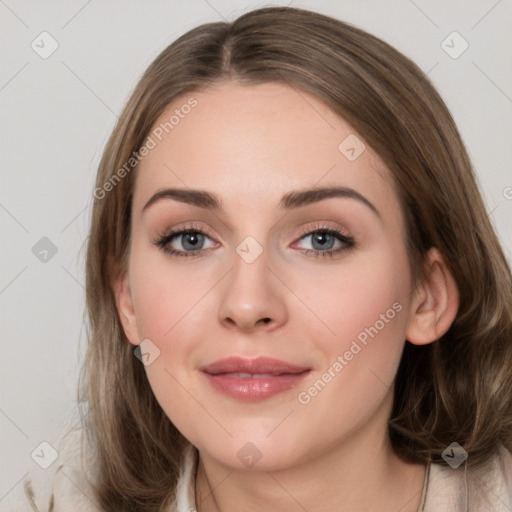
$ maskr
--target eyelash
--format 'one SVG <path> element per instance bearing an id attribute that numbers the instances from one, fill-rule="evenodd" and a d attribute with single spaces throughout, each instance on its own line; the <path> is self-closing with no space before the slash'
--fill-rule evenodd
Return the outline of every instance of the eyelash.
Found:
<path id="1" fill-rule="evenodd" d="M 319 251 L 312 249 L 305 249 L 303 250 L 306 255 L 311 255 L 315 257 L 332 257 L 342 252 L 347 252 L 353 250 L 357 246 L 353 237 L 345 234 L 340 230 L 331 226 L 318 225 L 306 229 L 299 235 L 299 240 L 302 240 L 305 236 L 317 233 L 325 233 L 333 236 L 345 245 L 336 249 L 330 249 L 326 251 Z"/>
<path id="2" fill-rule="evenodd" d="M 299 237 L 300 241 L 306 236 L 318 233 L 324 233 L 333 236 L 345 245 L 337 249 L 332 249 L 324 251 L 319 251 L 312 249 L 304 249 L 303 252 L 307 255 L 311 255 L 315 257 L 332 257 L 344 251 L 350 251 L 354 249 L 356 245 L 354 238 L 345 234 L 338 229 L 328 226 L 320 225 L 304 230 Z M 184 257 L 199 257 L 204 250 L 190 251 L 178 251 L 169 247 L 168 244 L 175 238 L 181 235 L 188 234 L 200 234 L 210 238 L 201 228 L 191 225 L 178 230 L 168 232 L 165 234 L 161 234 L 155 243 L 160 249 L 171 256 Z"/>

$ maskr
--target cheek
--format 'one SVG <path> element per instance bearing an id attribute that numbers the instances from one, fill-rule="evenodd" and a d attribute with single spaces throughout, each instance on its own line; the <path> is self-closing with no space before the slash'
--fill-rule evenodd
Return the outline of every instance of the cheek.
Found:
<path id="1" fill-rule="evenodd" d="M 310 430 L 321 432 L 325 436 L 337 437 L 347 429 L 356 429 L 366 422 L 382 405 L 389 395 L 398 366 L 405 339 L 408 272 L 401 266 L 404 262 L 398 254 L 391 254 L 374 259 L 373 263 L 361 260 L 342 271 L 324 277 L 323 284 L 324 295 L 311 293 L 308 300 L 317 302 L 310 302 L 328 328 L 323 328 L 323 335 L 315 337 L 315 350 L 322 355 L 322 364 L 315 376 L 308 384 L 297 391 L 299 410 L 310 423 Z M 320 290 L 318 281 L 310 279 L 309 289 Z M 327 417 L 329 421 L 327 426 L 323 420 Z"/>
<path id="2" fill-rule="evenodd" d="M 190 321 L 191 313 L 200 302 L 206 290 L 211 287 L 212 276 L 205 273 L 201 275 L 197 272 L 191 272 L 192 265 L 172 262 L 168 256 L 155 249 L 145 249 L 139 250 L 134 246 L 130 266 L 130 274 L 132 294 L 140 336 L 150 339 L 162 349 L 165 341 L 172 338 L 174 333 Z"/>
<path id="3" fill-rule="evenodd" d="M 337 403 L 344 415 L 349 411 L 354 424 L 375 410 L 392 387 L 405 341 L 409 277 L 406 255 L 391 249 L 355 259 L 342 270 L 325 275 L 322 279 L 310 279 L 309 288 L 317 291 L 309 296 L 311 308 L 318 312 L 325 326 L 322 336 L 315 338 L 316 350 L 322 354 L 323 367 L 316 377 L 322 381 L 312 389 L 303 389 L 302 403 L 311 402 L 307 409 L 314 410 L 318 417 L 329 413 L 329 404 Z M 324 294 L 318 293 L 323 288 Z"/>
<path id="4" fill-rule="evenodd" d="M 311 325 L 318 324 L 318 334 L 323 333 L 320 338 L 324 347 L 330 354 L 349 349 L 351 341 L 358 338 L 363 342 L 369 337 L 368 329 L 375 334 L 374 326 L 378 331 L 378 336 L 384 340 L 395 340 L 405 327 L 405 304 L 407 300 L 409 277 L 407 270 L 407 259 L 399 252 L 390 249 L 378 253 L 355 255 L 338 266 L 330 266 L 319 267 L 314 273 L 298 270 L 291 286 L 303 300 L 312 314 L 316 317 Z"/>
<path id="5" fill-rule="evenodd" d="M 191 334 L 196 332 L 203 323 L 199 320 L 213 313 L 205 310 L 204 293 L 213 286 L 211 275 L 199 276 L 197 272 L 183 270 L 187 265 L 173 263 L 165 256 L 156 251 L 143 248 L 138 252 L 135 243 L 130 262 L 130 276 L 132 293 L 140 339 L 150 339 L 158 349 L 158 355 L 151 364 L 145 367 L 146 374 L 156 400 L 177 428 L 192 436 L 201 411 L 191 407 L 191 396 L 199 395 L 194 386 L 193 369 L 190 364 L 190 354 L 194 346 L 191 342 Z"/>

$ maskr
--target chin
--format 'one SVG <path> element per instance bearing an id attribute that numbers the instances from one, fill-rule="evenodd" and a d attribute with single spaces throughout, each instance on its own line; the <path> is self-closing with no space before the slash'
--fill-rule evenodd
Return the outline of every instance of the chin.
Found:
<path id="1" fill-rule="evenodd" d="M 193 444 L 205 455 L 234 470 L 263 471 L 272 471 L 286 469 L 300 463 L 308 455 L 303 451 L 308 442 L 308 436 L 292 432 L 284 429 L 280 433 L 274 432 L 268 435 L 271 430 L 267 429 L 267 423 L 259 428 L 253 419 L 251 428 L 240 428 L 237 434 L 230 437 L 226 434 L 220 438 L 216 435 L 204 440 L 204 433 L 197 441 L 190 439 Z M 273 423 L 273 428 L 278 425 L 278 421 Z"/>

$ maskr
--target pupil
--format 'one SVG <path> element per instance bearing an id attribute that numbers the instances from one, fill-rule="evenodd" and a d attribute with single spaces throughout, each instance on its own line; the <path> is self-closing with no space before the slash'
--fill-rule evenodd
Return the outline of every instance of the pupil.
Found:
<path id="1" fill-rule="evenodd" d="M 192 248 L 193 249 L 199 244 L 201 236 L 203 236 L 199 234 L 189 233 L 185 236 L 183 243 L 184 249 L 185 247 L 186 249 L 188 244 L 190 247 L 187 248 Z"/>
<path id="2" fill-rule="evenodd" d="M 314 247 L 315 243 L 319 243 L 320 244 L 320 248 L 325 248 L 326 244 L 330 241 L 334 241 L 328 239 L 332 239 L 332 235 L 331 235 L 327 233 L 316 233 L 313 238 L 313 245 Z M 331 246 L 328 247 L 331 248 Z"/>

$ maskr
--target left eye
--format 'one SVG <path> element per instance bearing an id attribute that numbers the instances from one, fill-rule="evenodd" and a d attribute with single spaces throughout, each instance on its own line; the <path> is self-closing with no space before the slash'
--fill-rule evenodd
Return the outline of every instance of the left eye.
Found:
<path id="1" fill-rule="evenodd" d="M 343 251 L 351 249 L 355 244 L 353 238 L 334 228 L 323 228 L 305 233 L 300 239 L 301 241 L 310 239 L 311 248 L 305 247 L 304 249 L 307 254 L 312 254 L 318 256 L 332 256 Z M 336 241 L 338 242 L 338 247 L 334 248 Z"/>
<path id="2" fill-rule="evenodd" d="M 317 231 L 304 235 L 301 240 L 311 239 L 311 243 L 312 245 L 311 249 L 316 250 L 328 250 L 332 249 L 336 241 L 336 236 L 326 231 Z"/>

